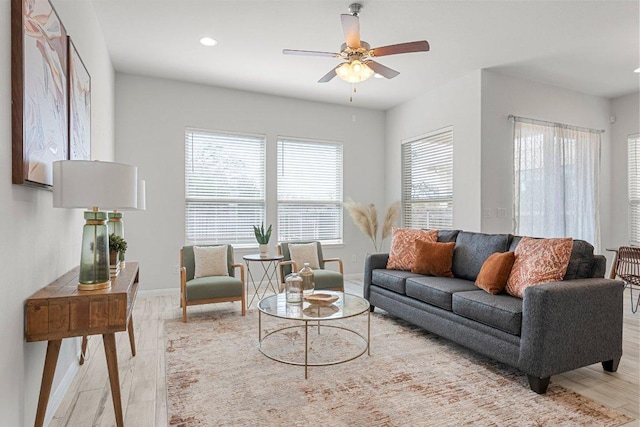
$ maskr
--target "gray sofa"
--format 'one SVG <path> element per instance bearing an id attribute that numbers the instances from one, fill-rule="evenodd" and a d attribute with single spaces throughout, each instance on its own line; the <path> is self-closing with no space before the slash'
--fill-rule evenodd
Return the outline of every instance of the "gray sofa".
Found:
<path id="1" fill-rule="evenodd" d="M 386 270 L 388 253 L 368 254 L 365 261 L 364 284 L 364 296 L 370 303 L 372 312 L 376 306 L 391 314 L 484 355 L 517 368 L 527 374 L 531 389 L 538 393 L 545 393 L 552 375 L 600 362 L 606 371 L 616 372 L 622 353 L 623 295 L 623 282 L 603 278 L 607 263 L 603 256 L 593 254 L 593 246 L 584 241 L 574 240 L 570 261 L 563 281 L 543 284 L 527 288 L 522 299 L 505 294 L 492 295 L 476 287 L 474 282 L 484 261 L 493 252 L 514 251 L 521 237 L 508 234 L 486 234 L 452 230 L 440 230 L 438 238 L 439 242 L 455 242 L 452 266 L 453 278 L 425 276 L 406 271 Z"/>

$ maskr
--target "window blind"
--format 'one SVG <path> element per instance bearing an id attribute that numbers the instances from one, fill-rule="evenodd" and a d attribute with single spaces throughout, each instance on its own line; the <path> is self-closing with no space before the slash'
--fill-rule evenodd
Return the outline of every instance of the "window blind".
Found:
<path id="1" fill-rule="evenodd" d="M 253 244 L 255 240 L 252 226 L 261 223 L 265 217 L 265 138 L 261 136 L 227 134 L 200 130 L 187 129 L 185 133 L 185 240 L 188 244 L 203 243 Z"/>
<path id="2" fill-rule="evenodd" d="M 629 208 L 629 243 L 632 245 L 640 245 L 640 134 L 636 134 L 628 136 L 628 182 Z"/>
<path id="3" fill-rule="evenodd" d="M 402 176 L 402 221 L 405 227 L 416 228 L 449 229 L 453 228 L 453 131 L 451 126 L 431 133 L 426 136 L 403 143 L 401 150 Z"/>
<path id="4" fill-rule="evenodd" d="M 279 138 L 277 142 L 277 183 L 278 213 L 278 241 L 305 240 L 319 240 L 325 243 L 342 243 L 342 234 L 343 214 L 342 210 L 343 190 L 343 144 Z"/>

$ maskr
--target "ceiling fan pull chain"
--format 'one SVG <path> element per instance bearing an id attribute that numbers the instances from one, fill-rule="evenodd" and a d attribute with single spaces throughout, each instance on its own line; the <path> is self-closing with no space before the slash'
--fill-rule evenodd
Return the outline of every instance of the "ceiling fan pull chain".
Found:
<path id="1" fill-rule="evenodd" d="M 352 83 L 352 88 L 354 95 L 357 92 L 355 83 Z M 350 102 L 353 102 L 353 95 L 351 95 L 350 98 Z"/>

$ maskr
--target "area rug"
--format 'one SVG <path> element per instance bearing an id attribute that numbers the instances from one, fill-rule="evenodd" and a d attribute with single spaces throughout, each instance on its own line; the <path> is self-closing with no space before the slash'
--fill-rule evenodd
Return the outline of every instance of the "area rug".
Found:
<path id="1" fill-rule="evenodd" d="M 279 363 L 264 356 L 258 349 L 258 313 L 251 309 L 245 317 L 233 312 L 191 318 L 185 325 L 178 319 L 165 320 L 166 368 L 168 419 L 171 426 L 530 426 L 617 426 L 633 420 L 627 416 L 553 383 L 544 396 L 530 391 L 525 374 L 519 371 L 484 357 L 387 315 L 375 313 L 371 315 L 371 352 L 344 364 L 309 368 L 308 379 L 304 379 L 304 367 Z M 320 335 L 310 333 L 311 361 L 343 357 L 363 346 L 362 340 L 356 335 L 332 334 L 332 330 L 322 329 Z M 277 357 L 301 357 L 304 347 L 304 335 L 302 329 L 292 329 L 272 336 L 270 351 L 281 352 Z M 344 321 L 366 336 L 366 315 Z M 268 332 L 282 326 L 281 321 L 263 317 L 263 328 Z"/>

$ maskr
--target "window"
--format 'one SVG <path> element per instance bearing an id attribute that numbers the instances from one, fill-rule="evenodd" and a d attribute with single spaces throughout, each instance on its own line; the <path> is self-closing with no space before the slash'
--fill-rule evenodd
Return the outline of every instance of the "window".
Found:
<path id="1" fill-rule="evenodd" d="M 185 131 L 185 239 L 188 244 L 205 243 L 256 244 L 252 226 L 261 223 L 265 218 L 265 138 L 261 136 L 228 134 L 190 129 Z"/>
<path id="2" fill-rule="evenodd" d="M 305 240 L 319 240 L 325 243 L 342 243 L 343 203 L 343 149 L 342 144 L 279 138 L 277 144 L 278 241 Z"/>
<path id="3" fill-rule="evenodd" d="M 640 134 L 636 134 L 628 136 L 628 183 L 629 205 L 629 243 L 632 245 L 640 245 Z"/>
<path id="4" fill-rule="evenodd" d="M 571 237 L 588 241 L 598 250 L 599 246 L 599 209 L 600 135 L 602 131 L 571 127 L 566 125 L 514 117 L 514 198 L 515 234 L 537 237 Z"/>
<path id="5" fill-rule="evenodd" d="M 453 132 L 451 126 L 430 133 L 424 136 L 402 143 L 402 222 L 405 227 L 416 228 L 449 229 L 453 228 Z"/>

